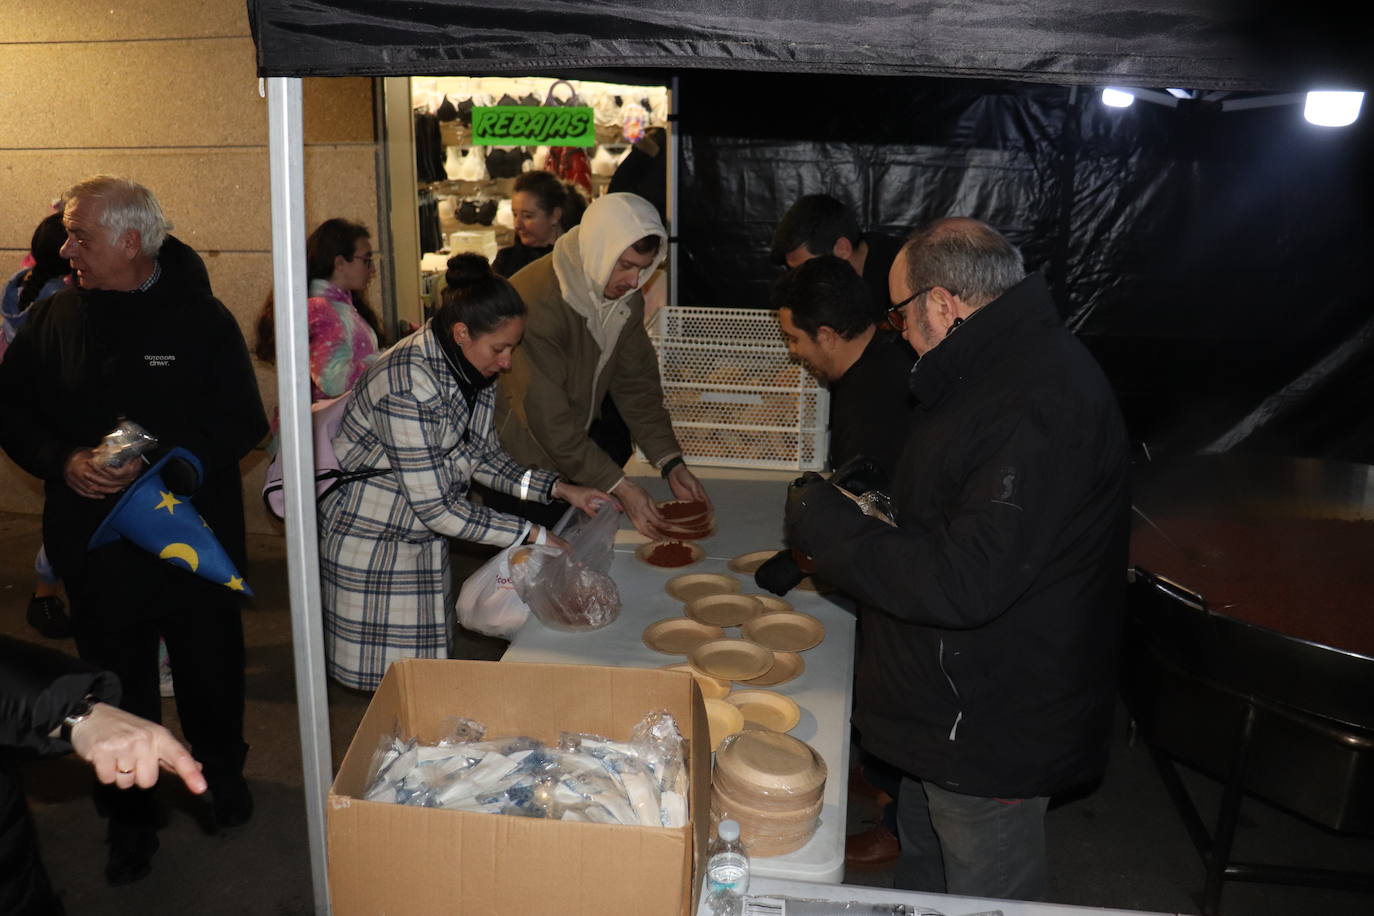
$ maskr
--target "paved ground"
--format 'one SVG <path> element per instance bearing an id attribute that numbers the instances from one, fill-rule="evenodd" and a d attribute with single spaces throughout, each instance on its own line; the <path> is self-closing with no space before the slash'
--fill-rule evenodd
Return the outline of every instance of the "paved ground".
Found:
<path id="1" fill-rule="evenodd" d="M 312 905 L 293 676 L 290 621 L 285 594 L 284 546 L 279 538 L 250 538 L 249 580 L 258 596 L 244 617 L 248 651 L 248 776 L 258 804 L 255 818 L 241 829 L 213 837 L 201 833 L 194 815 L 196 800 L 169 784 L 159 788 L 169 815 L 151 877 L 134 885 L 111 889 L 103 881 L 103 825 L 88 802 L 89 774 L 79 761 L 68 759 L 33 764 L 25 771 L 45 861 L 73 916 L 102 916 L 128 913 L 281 916 L 311 913 Z M 1143 748 L 1128 745 L 1125 717 L 1121 717 L 1110 770 L 1097 792 L 1059 804 L 1050 812 L 1051 901 L 1196 914 L 1203 870 Z M 1329 867 L 1374 868 L 1374 839 L 1337 836 L 1254 801 L 1246 801 L 1236 854 L 1251 860 L 1273 859 Z M 38 543 L 38 520 L 30 516 L 0 514 L 0 631 L 41 641 L 24 623 L 24 609 L 32 584 L 32 558 Z M 1374 912 L 1374 897 L 1341 892 L 1256 885 L 1229 885 L 1223 897 L 1223 912 L 1230 916 L 1311 913 L 1345 916 Z M 335 762 L 341 757 L 368 701 L 363 694 L 333 687 L 329 700 Z M 1220 795 L 1214 782 L 1190 773 L 1188 782 L 1209 812 Z M 463 642 L 468 657 L 499 658 L 500 642 L 478 638 Z M 890 874 L 849 874 L 849 883 L 890 884 Z M 857 831 L 871 812 L 854 802 L 850 827 Z M 176 729 L 172 700 L 164 707 L 170 725 Z"/>

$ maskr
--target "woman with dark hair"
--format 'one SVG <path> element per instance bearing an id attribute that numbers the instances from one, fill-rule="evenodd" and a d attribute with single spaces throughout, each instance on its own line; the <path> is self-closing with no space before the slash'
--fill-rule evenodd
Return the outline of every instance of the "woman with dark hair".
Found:
<path id="1" fill-rule="evenodd" d="M 343 472 L 387 471 L 349 484 L 323 497 L 319 504 L 320 560 L 328 674 L 344 685 L 363 690 L 376 689 L 389 662 L 405 657 L 447 657 L 448 539 L 453 538 L 502 547 L 515 543 L 543 541 L 547 533 L 539 526 L 468 501 L 472 483 L 542 504 L 561 498 L 589 514 L 610 496 L 599 490 L 572 485 L 553 472 L 520 466 L 499 445 L 493 427 L 495 377 L 510 367 L 511 353 L 525 331 L 525 305 L 508 281 L 493 274 L 485 258 L 467 253 L 450 259 L 441 309 L 428 323 L 381 356 L 353 390 L 333 446 Z"/>
<path id="2" fill-rule="evenodd" d="M 378 316 L 366 300 L 366 291 L 375 273 L 370 233 L 365 225 L 334 217 L 320 224 L 307 239 L 308 323 L 312 401 L 337 397 L 348 391 L 364 370 L 376 360 L 384 336 Z M 275 362 L 274 309 L 270 292 L 257 322 L 256 356 L 270 364 Z"/>
<path id="3" fill-rule="evenodd" d="M 0 360 L 26 319 L 32 306 L 68 286 L 70 282 L 70 265 L 59 253 L 67 237 L 60 213 L 52 213 L 38 224 L 31 238 L 30 255 L 33 265 L 22 269 L 13 275 L 5 287 L 0 302 L 0 319 L 3 323 L 3 331 L 0 335 Z M 38 632 L 49 640 L 71 637 L 71 624 L 62 599 L 58 594 L 60 581 L 47 557 L 46 550 L 40 546 L 35 562 L 37 580 L 27 608 L 26 620 Z"/>
<path id="4" fill-rule="evenodd" d="M 579 223 L 586 204 L 581 192 L 573 184 L 566 184 L 547 171 L 538 170 L 523 173 L 515 180 L 511 206 L 515 221 L 516 242 L 498 251 L 492 265 L 494 272 L 508 278 L 533 261 L 549 253 L 559 236 Z"/>

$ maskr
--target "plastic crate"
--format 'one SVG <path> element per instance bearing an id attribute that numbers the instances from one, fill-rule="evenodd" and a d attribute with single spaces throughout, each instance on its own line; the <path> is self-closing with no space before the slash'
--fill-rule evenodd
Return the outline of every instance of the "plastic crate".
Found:
<path id="1" fill-rule="evenodd" d="M 665 401 L 688 462 L 706 465 L 777 469 L 816 470 L 825 466 L 828 442 L 828 392 L 802 367 L 790 359 L 773 311 L 698 307 L 666 307 L 656 312 L 649 331 L 657 349 Z"/>

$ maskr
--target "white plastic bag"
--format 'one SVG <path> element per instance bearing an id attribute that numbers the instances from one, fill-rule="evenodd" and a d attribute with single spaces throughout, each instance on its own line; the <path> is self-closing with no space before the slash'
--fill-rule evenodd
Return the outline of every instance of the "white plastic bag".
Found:
<path id="1" fill-rule="evenodd" d="M 511 571 L 512 559 L 519 550 L 529 554 L 529 545 L 517 542 L 502 550 L 467 578 L 460 590 L 455 607 L 458 620 L 466 628 L 489 636 L 510 637 L 522 626 L 529 615 L 530 609 L 514 588 Z M 536 543 L 543 544 L 547 539 L 542 525 Z"/>
<path id="2" fill-rule="evenodd" d="M 529 562 L 520 566 L 513 576 L 516 588 L 542 623 L 550 628 L 568 631 L 594 630 L 614 622 L 622 608 L 617 586 L 608 574 L 613 556 L 615 533 L 619 525 L 619 509 L 606 502 L 591 518 L 579 517 L 563 534 L 569 545 L 567 552 L 553 547 L 535 549 Z"/>

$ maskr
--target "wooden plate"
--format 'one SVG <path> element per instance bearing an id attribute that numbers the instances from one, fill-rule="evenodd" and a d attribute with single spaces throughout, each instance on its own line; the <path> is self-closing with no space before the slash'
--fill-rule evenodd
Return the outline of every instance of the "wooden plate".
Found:
<path id="1" fill-rule="evenodd" d="M 763 607 L 762 613 L 783 613 L 796 611 L 793 605 L 779 597 L 769 594 L 756 594 L 751 596 L 760 602 Z"/>
<path id="2" fill-rule="evenodd" d="M 683 541 L 701 540 L 714 535 L 715 531 L 714 527 L 709 527 L 702 529 L 679 528 L 670 526 L 662 526 L 661 531 L 672 539 Z"/>
<path id="3" fill-rule="evenodd" d="M 808 796 L 824 784 L 827 772 L 823 759 L 807 744 L 786 734 L 761 730 L 742 731 L 724 747 L 716 762 L 717 769 L 723 769 L 737 785 L 754 787 L 759 794 L 768 795 L 782 793 Z"/>
<path id="4" fill-rule="evenodd" d="M 678 569 L 699 562 L 704 556 L 702 549 L 696 545 L 678 540 L 657 540 L 643 543 L 636 548 L 635 553 L 636 558 L 655 569 Z M 686 548 L 691 555 L 691 559 L 686 563 L 674 566 L 665 566 L 650 562 L 649 557 L 659 546 L 677 544 Z"/>
<path id="5" fill-rule="evenodd" d="M 727 701 L 739 707 L 746 722 L 756 723 L 775 732 L 787 732 L 797 725 L 801 716 L 801 709 L 794 700 L 782 694 L 769 690 L 748 690 L 731 693 Z"/>
<path id="6" fill-rule="evenodd" d="M 724 632 L 721 628 L 703 624 L 685 617 L 674 617 L 655 622 L 645 629 L 642 635 L 643 643 L 653 650 L 667 654 L 685 655 L 701 644 L 709 641 L 722 639 Z"/>
<path id="7" fill-rule="evenodd" d="M 740 589 L 740 581 L 732 576 L 716 573 L 691 573 L 673 577 L 664 586 L 668 594 L 684 602 L 689 602 L 709 595 L 738 593 Z"/>
<path id="8" fill-rule="evenodd" d="M 738 626 L 762 613 L 762 604 L 753 597 L 735 594 L 719 594 L 706 596 L 689 602 L 684 609 L 685 615 L 704 624 L 720 627 Z"/>
<path id="9" fill-rule="evenodd" d="M 744 725 L 744 719 L 740 709 L 725 700 L 706 698 L 704 704 L 708 719 L 708 727 L 712 751 L 715 751 L 723 739 L 740 731 Z"/>
<path id="10" fill-rule="evenodd" d="M 727 562 L 727 568 L 737 573 L 745 575 L 751 575 L 765 562 L 773 557 L 781 548 L 749 552 L 736 556 Z"/>
<path id="11" fill-rule="evenodd" d="M 807 614 L 794 611 L 781 613 L 766 614 L 755 617 L 740 627 L 744 636 L 764 646 L 777 651 L 796 652 L 807 650 L 819 644 L 824 639 L 824 626 L 818 619 Z"/>
<path id="12" fill-rule="evenodd" d="M 774 686 L 789 682 L 799 676 L 805 669 L 805 662 L 800 654 L 793 652 L 782 652 L 774 651 L 774 664 L 768 671 L 758 677 L 738 682 L 749 687 L 765 687 Z"/>
<path id="13" fill-rule="evenodd" d="M 712 676 L 728 680 L 737 680 L 756 677 L 768 671 L 773 663 L 772 652 L 764 647 L 745 639 L 726 639 L 722 638 L 701 643 L 689 652 L 688 659 L 694 667 Z"/>
<path id="14" fill-rule="evenodd" d="M 673 499 L 657 503 L 657 508 L 667 523 L 676 527 L 695 527 L 697 523 L 704 522 L 709 525 L 713 517 L 713 513 L 710 507 L 702 503 L 693 511 L 677 515 L 671 514 L 680 511 L 679 507 L 685 507 L 694 501 Z"/>
<path id="15" fill-rule="evenodd" d="M 673 663 L 661 667 L 668 670 L 677 670 L 691 674 L 696 681 L 705 699 L 725 699 L 733 689 L 731 682 L 717 678 L 697 670 L 689 663 Z"/>

